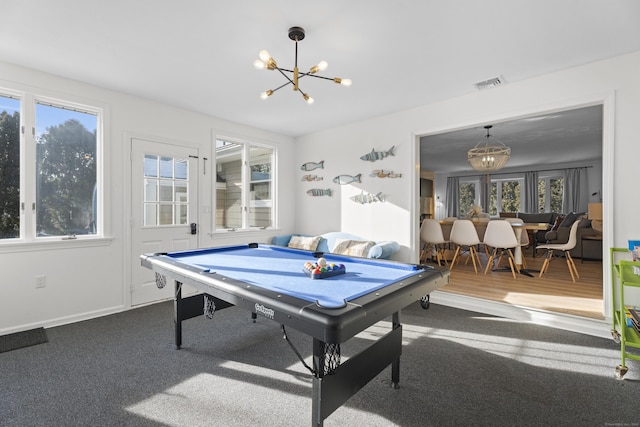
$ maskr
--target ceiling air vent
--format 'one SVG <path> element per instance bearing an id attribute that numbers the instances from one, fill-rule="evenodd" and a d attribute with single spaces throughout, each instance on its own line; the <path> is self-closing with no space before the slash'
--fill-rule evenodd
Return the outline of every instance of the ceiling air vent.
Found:
<path id="1" fill-rule="evenodd" d="M 476 83 L 475 84 L 475 85 L 477 89 L 484 89 L 492 87 L 498 86 L 504 83 L 504 78 L 501 74 L 500 76 Z"/>

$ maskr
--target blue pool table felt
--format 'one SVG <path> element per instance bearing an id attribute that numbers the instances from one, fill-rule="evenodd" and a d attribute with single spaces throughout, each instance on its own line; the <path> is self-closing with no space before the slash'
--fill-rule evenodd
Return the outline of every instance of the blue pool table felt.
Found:
<path id="1" fill-rule="evenodd" d="M 342 308 L 348 302 L 415 274 L 417 269 L 415 265 L 328 254 L 323 255 L 328 263 L 343 263 L 347 273 L 336 276 L 317 280 L 310 279 L 303 271 L 305 261 L 317 262 L 312 252 L 264 245 L 259 245 L 256 249 L 245 246 L 226 247 L 174 253 L 167 255 L 177 261 L 195 266 L 211 273 L 219 274 L 276 292 L 281 293 L 314 303 L 323 308 Z"/>

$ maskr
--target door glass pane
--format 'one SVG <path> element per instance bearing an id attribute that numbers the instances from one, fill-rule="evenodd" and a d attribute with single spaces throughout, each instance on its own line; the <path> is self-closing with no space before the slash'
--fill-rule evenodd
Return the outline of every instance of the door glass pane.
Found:
<path id="1" fill-rule="evenodd" d="M 149 203 L 144 203 L 144 226 L 153 226 L 158 225 L 157 217 L 159 212 L 157 211 L 158 205 L 154 203 L 153 204 Z"/>
<path id="2" fill-rule="evenodd" d="M 184 225 L 188 223 L 188 205 L 176 205 L 175 208 L 175 217 L 177 220 L 177 224 L 182 225 Z"/>
<path id="3" fill-rule="evenodd" d="M 173 202 L 173 181 L 162 180 L 160 181 L 159 196 L 159 201 L 164 202 Z"/>
<path id="4" fill-rule="evenodd" d="M 20 237 L 20 100 L 0 96 L 0 239 L 16 238 Z"/>
<path id="5" fill-rule="evenodd" d="M 173 169 L 173 158 L 169 157 L 161 157 L 160 160 L 160 177 L 163 178 L 173 178 L 174 174 Z"/>
<path id="6" fill-rule="evenodd" d="M 169 204 L 159 204 L 159 225 L 174 225 L 173 218 L 173 205 Z"/>
<path id="7" fill-rule="evenodd" d="M 151 177 L 158 177 L 158 160 L 159 162 L 158 156 L 150 155 L 144 155 L 144 176 Z"/>
<path id="8" fill-rule="evenodd" d="M 145 179 L 144 198 L 144 202 L 158 202 L 158 180 L 154 179 Z"/>
<path id="9" fill-rule="evenodd" d="M 189 196 L 189 173 L 188 160 L 164 156 L 158 156 L 147 154 L 144 159 L 144 176 L 153 176 L 157 175 L 163 179 L 152 179 L 148 178 L 144 180 L 144 194 L 145 226 L 159 226 L 180 225 L 189 224 L 188 210 Z"/>
<path id="10" fill-rule="evenodd" d="M 95 224 L 98 220 L 93 201 L 97 182 L 96 165 L 97 137 L 96 139 L 97 116 L 93 114 L 69 110 L 61 107 L 36 103 L 36 198 L 37 202 L 36 213 L 37 236 L 56 236 L 74 234 L 96 234 Z"/>

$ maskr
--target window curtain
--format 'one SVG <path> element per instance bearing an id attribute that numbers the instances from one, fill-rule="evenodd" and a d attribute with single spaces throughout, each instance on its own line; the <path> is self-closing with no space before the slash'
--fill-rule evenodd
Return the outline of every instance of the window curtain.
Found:
<path id="1" fill-rule="evenodd" d="M 563 208 L 563 212 L 567 213 L 576 212 L 582 212 L 586 211 L 586 201 L 587 199 L 585 194 L 586 190 L 586 185 L 582 185 L 582 181 L 587 175 L 582 173 L 583 168 L 564 169 Z"/>
<path id="2" fill-rule="evenodd" d="M 487 174 L 480 177 L 480 203 L 483 209 L 483 212 L 488 213 L 490 212 L 490 176 L 491 175 Z"/>
<path id="3" fill-rule="evenodd" d="M 524 212 L 531 213 L 538 213 L 538 171 L 532 171 L 524 173 Z"/>
<path id="4" fill-rule="evenodd" d="M 459 192 L 459 177 L 447 177 L 446 198 L 446 208 L 447 216 L 456 217 L 459 215 L 459 201 L 460 197 Z"/>

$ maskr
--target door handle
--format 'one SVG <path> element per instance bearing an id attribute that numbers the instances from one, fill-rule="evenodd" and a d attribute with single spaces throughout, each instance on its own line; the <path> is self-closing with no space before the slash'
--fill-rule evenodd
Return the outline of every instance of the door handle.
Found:
<path id="1" fill-rule="evenodd" d="M 196 235 L 197 233 L 197 224 L 195 223 L 191 223 L 190 226 L 190 231 L 192 235 Z"/>

